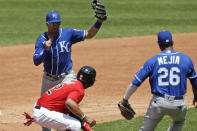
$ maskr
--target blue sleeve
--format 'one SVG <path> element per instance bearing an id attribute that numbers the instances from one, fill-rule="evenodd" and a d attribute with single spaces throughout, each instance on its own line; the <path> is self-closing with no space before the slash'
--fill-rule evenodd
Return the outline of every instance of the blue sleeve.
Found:
<path id="1" fill-rule="evenodd" d="M 189 59 L 190 68 L 189 68 L 187 76 L 190 80 L 190 82 L 193 88 L 197 88 L 197 75 L 195 70 L 194 67 L 193 63 L 191 59 Z"/>
<path id="2" fill-rule="evenodd" d="M 135 75 L 135 77 L 132 82 L 133 85 L 140 86 L 143 82 L 149 75 L 151 71 L 152 67 L 152 65 L 148 60 L 143 66 Z"/>
<path id="3" fill-rule="evenodd" d="M 71 42 L 72 44 L 85 40 L 85 32 L 86 34 L 85 30 L 82 30 L 72 29 L 72 33 Z"/>
<path id="4" fill-rule="evenodd" d="M 190 79 L 190 82 L 192 86 L 192 88 L 197 88 L 197 77 L 196 77 L 192 79 Z"/>
<path id="5" fill-rule="evenodd" d="M 189 59 L 189 66 L 190 64 L 189 69 L 187 75 L 187 77 L 190 79 L 194 79 L 192 78 L 197 77 L 196 71 L 195 71 L 193 63 L 191 59 Z"/>
<path id="6" fill-rule="evenodd" d="M 43 61 L 46 54 L 45 46 L 44 42 L 46 41 L 42 42 L 38 37 L 38 39 L 35 46 L 35 50 L 33 58 L 34 63 L 36 66 L 40 65 Z"/>

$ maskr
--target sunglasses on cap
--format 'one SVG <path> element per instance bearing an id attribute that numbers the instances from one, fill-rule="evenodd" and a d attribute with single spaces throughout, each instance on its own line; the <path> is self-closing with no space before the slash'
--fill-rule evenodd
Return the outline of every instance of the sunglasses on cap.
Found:
<path id="1" fill-rule="evenodd" d="M 62 22 L 55 22 L 51 23 L 46 23 L 51 26 L 55 26 L 59 27 L 61 23 Z"/>

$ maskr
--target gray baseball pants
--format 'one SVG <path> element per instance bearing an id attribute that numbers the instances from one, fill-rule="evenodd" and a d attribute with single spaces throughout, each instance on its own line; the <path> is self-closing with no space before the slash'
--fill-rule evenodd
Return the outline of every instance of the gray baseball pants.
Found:
<path id="1" fill-rule="evenodd" d="M 171 125 L 168 129 L 168 131 L 181 131 L 185 121 L 186 114 L 187 108 L 184 99 L 176 100 L 175 101 L 173 97 L 166 96 L 163 98 L 164 97 L 155 96 L 155 94 L 150 102 L 149 107 L 146 114 L 141 128 L 140 131 L 154 131 L 155 128 L 160 121 L 161 121 L 165 114 L 171 117 L 173 121 Z"/>

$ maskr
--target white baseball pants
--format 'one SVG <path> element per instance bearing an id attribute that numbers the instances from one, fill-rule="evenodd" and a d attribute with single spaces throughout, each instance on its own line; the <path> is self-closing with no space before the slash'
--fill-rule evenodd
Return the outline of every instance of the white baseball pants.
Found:
<path id="1" fill-rule="evenodd" d="M 65 114 L 59 112 L 47 110 L 49 109 L 42 107 L 39 109 L 33 108 L 33 114 L 32 118 L 34 118 L 36 123 L 43 127 L 51 128 L 56 129 L 58 130 L 56 131 L 66 131 L 68 129 L 72 131 L 80 131 L 81 129 L 81 125 L 80 121 L 79 121 L 76 119 Z"/>

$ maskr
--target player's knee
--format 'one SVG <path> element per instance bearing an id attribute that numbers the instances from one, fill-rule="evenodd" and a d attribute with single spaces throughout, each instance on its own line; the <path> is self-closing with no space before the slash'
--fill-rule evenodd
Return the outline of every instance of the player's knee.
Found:
<path id="1" fill-rule="evenodd" d="M 169 127 L 167 131 L 181 131 L 183 126 L 185 122 L 185 120 L 181 120 L 183 121 L 173 121 L 172 125 Z"/>
<path id="2" fill-rule="evenodd" d="M 142 127 L 141 127 L 139 131 L 153 131 L 153 129 L 147 129 L 146 127 L 146 129 Z"/>
<path id="3" fill-rule="evenodd" d="M 71 129 L 73 131 L 80 131 L 81 129 L 81 123 L 78 121 L 76 121 L 72 124 Z"/>
<path id="4" fill-rule="evenodd" d="M 50 128 L 42 127 L 42 131 L 51 131 L 51 129 Z"/>
<path id="5" fill-rule="evenodd" d="M 183 121 L 173 121 L 173 125 L 177 126 L 181 126 L 184 125 L 185 121 L 185 119 L 181 120 Z"/>
<path id="6" fill-rule="evenodd" d="M 144 126 L 143 124 L 139 131 L 154 131 L 155 127 L 155 126 L 150 125 L 146 125 Z"/>

